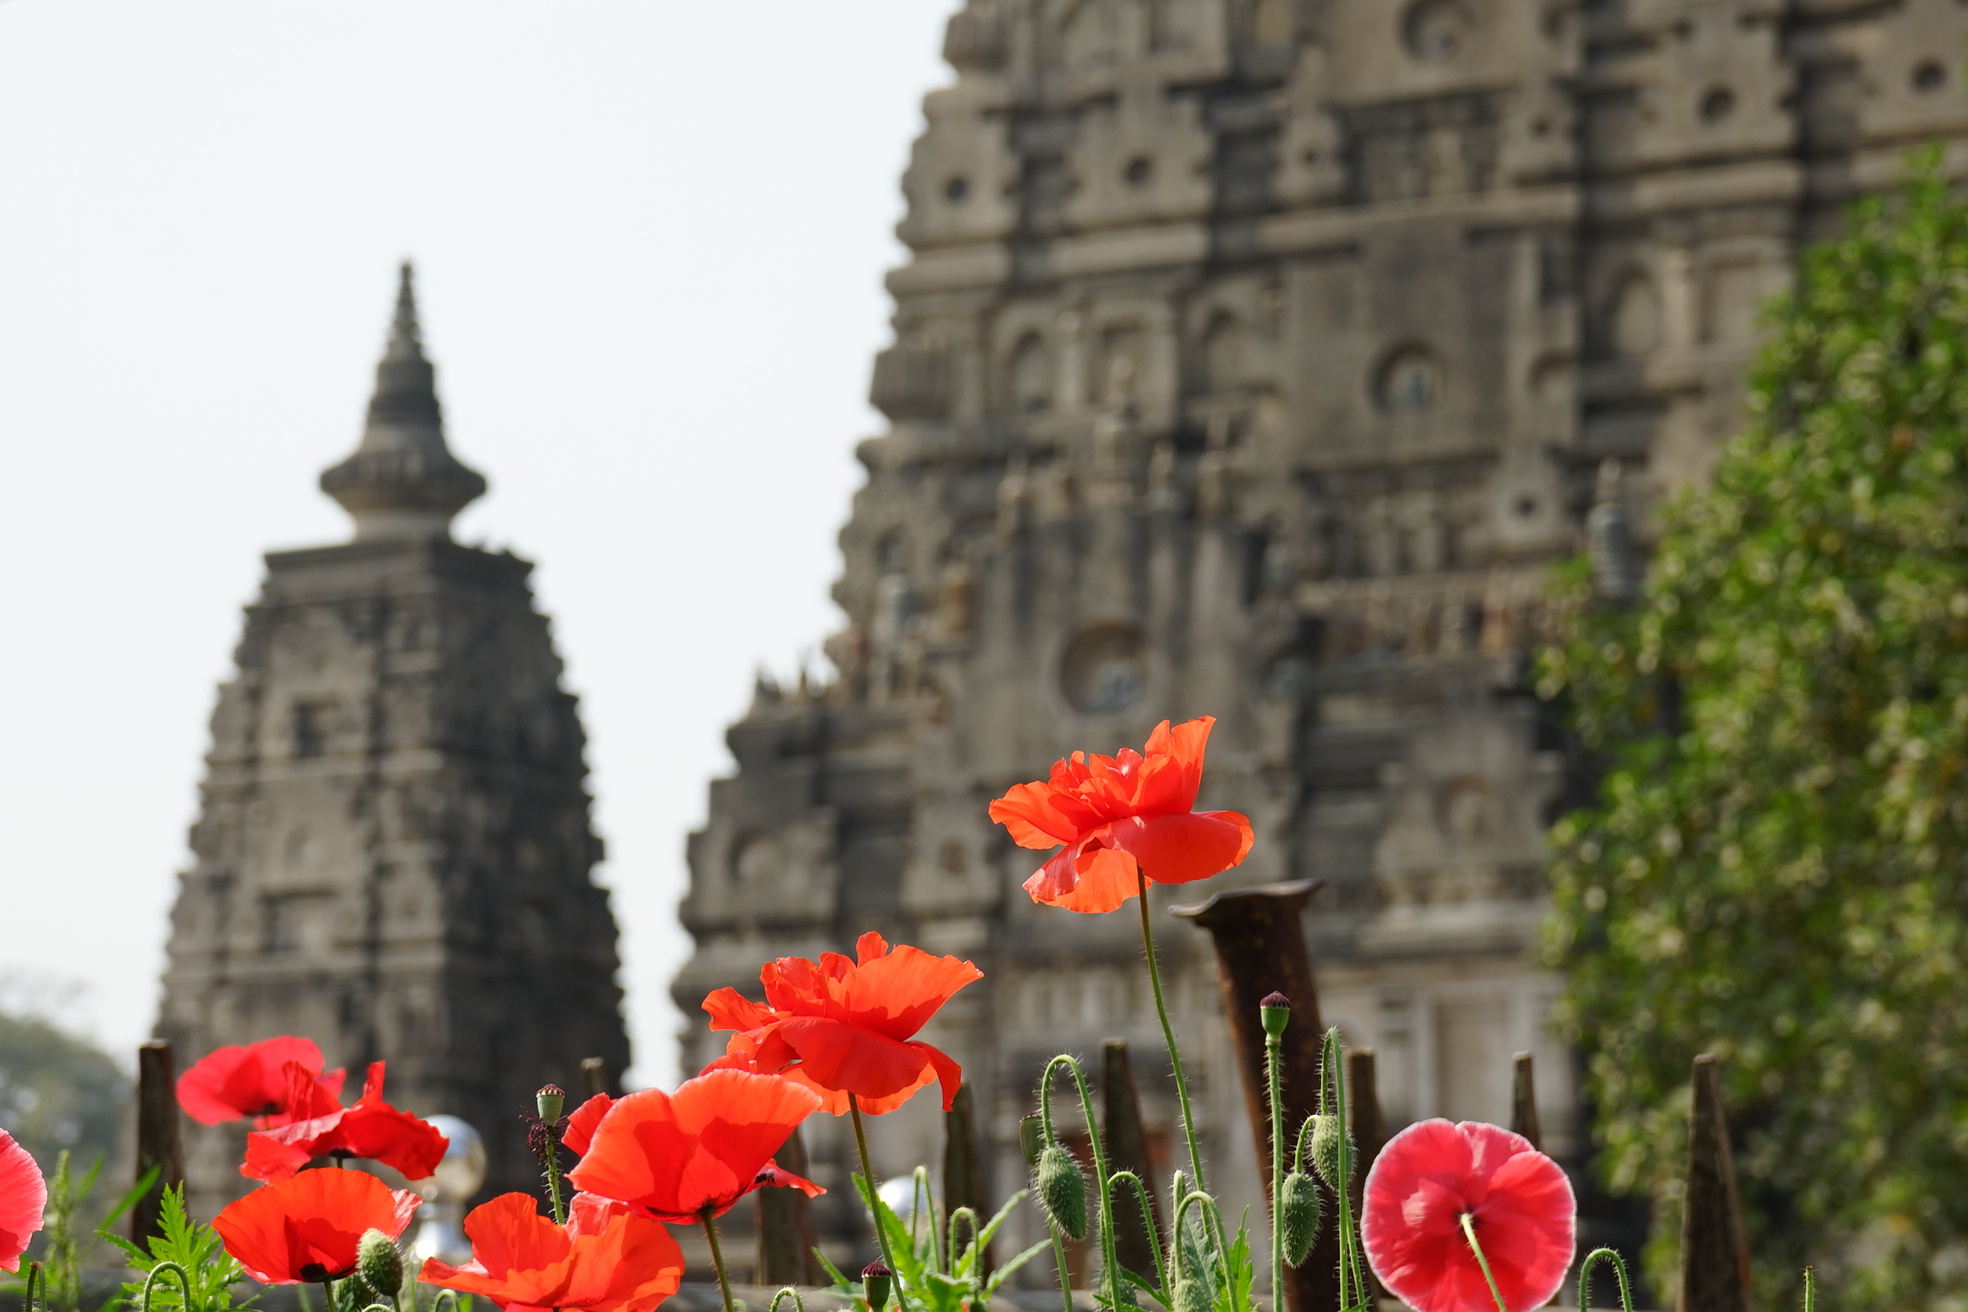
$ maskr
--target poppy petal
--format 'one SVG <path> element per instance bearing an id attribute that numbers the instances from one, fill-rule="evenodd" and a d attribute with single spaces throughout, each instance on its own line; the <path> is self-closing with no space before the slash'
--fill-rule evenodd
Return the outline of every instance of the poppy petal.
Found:
<path id="1" fill-rule="evenodd" d="M 614 1104 L 615 1100 L 607 1093 L 600 1093 L 586 1100 L 569 1116 L 567 1126 L 561 1137 L 561 1143 L 577 1155 L 586 1155 L 595 1128 Z"/>
<path id="2" fill-rule="evenodd" d="M 46 1183 L 33 1157 L 4 1130 L 0 1130 L 0 1269 L 16 1273 L 29 1240 L 43 1226 L 47 1202 Z"/>
<path id="3" fill-rule="evenodd" d="M 948 956 L 936 956 L 909 945 L 900 945 L 882 955 L 864 955 L 857 969 L 839 991 L 837 1017 L 900 1042 L 912 1037 L 956 992 L 984 976 L 971 962 Z"/>
<path id="4" fill-rule="evenodd" d="M 1023 884 L 1024 889 L 1036 902 L 1084 913 L 1101 913 L 1117 909 L 1138 892 L 1138 868 L 1132 855 L 1114 848 L 1102 847 L 1092 849 L 1070 848 L 1055 857 Z"/>
<path id="5" fill-rule="evenodd" d="M 391 1190 L 373 1175 L 327 1167 L 258 1188 L 224 1208 L 211 1223 L 230 1254 L 262 1284 L 286 1284 L 342 1278 L 355 1267 L 357 1246 L 363 1233 L 374 1228 L 394 1239 L 402 1233 L 422 1199 L 408 1192 Z"/>
<path id="6" fill-rule="evenodd" d="M 774 1018 L 771 1011 L 746 998 L 735 989 L 723 986 L 706 996 L 701 1005 L 710 1018 L 709 1028 L 714 1031 L 741 1031 L 755 1029 L 767 1024 Z"/>
<path id="7" fill-rule="evenodd" d="M 1105 830 L 1107 844 L 1131 854 L 1153 882 L 1170 884 L 1183 883 L 1208 878 L 1240 863 L 1252 847 L 1253 831 L 1247 818 L 1235 812 L 1188 813 L 1184 812 L 1130 818 L 1116 822 Z"/>

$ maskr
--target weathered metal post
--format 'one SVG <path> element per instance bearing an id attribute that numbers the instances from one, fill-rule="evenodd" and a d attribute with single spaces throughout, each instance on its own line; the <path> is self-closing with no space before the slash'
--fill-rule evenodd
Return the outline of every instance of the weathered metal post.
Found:
<path id="1" fill-rule="evenodd" d="M 1677 1306 L 1681 1312 L 1749 1312 L 1751 1270 L 1727 1126 L 1720 1091 L 1718 1059 L 1710 1053 L 1693 1059 L 1693 1104 L 1683 1223 L 1681 1287 Z"/>
<path id="2" fill-rule="evenodd" d="M 182 1186 L 184 1179 L 183 1153 L 176 1098 L 173 1050 L 169 1041 L 153 1040 L 140 1045 L 138 1056 L 138 1120 L 135 1173 L 139 1182 L 155 1168 L 157 1180 L 132 1208 L 130 1226 L 131 1240 L 142 1247 L 157 1231 L 161 1201 L 166 1189 Z"/>
<path id="3" fill-rule="evenodd" d="M 1158 1186 L 1149 1161 L 1147 1140 L 1126 1041 L 1112 1038 L 1102 1044 L 1102 1132 L 1110 1169 L 1132 1171 L 1142 1179 L 1149 1195 L 1150 1209 L 1145 1217 L 1133 1191 L 1117 1188 L 1115 1198 L 1116 1243 L 1121 1267 L 1151 1281 L 1158 1280 L 1149 1230 L 1161 1233 Z"/>
<path id="4" fill-rule="evenodd" d="M 1528 1140 L 1534 1148 L 1541 1150 L 1541 1130 L 1535 1090 L 1534 1063 L 1533 1055 L 1527 1051 L 1515 1054 L 1514 1065 L 1511 1122 L 1510 1129 Z"/>
<path id="5" fill-rule="evenodd" d="M 946 1135 L 943 1160 L 943 1214 L 946 1220 L 960 1208 L 967 1207 L 977 1216 L 980 1228 L 993 1212 L 987 1200 L 972 1085 L 967 1081 L 961 1084 L 944 1118 Z M 985 1257 L 985 1269 L 989 1268 L 988 1248 Z"/>
<path id="6" fill-rule="evenodd" d="M 1293 1016 L 1284 1036 L 1284 1123 L 1291 1134 L 1317 1107 L 1323 1022 L 1301 920 L 1302 911 L 1324 880 L 1308 880 L 1251 887 L 1218 894 L 1199 906 L 1173 909 L 1211 933 L 1216 953 L 1222 1004 L 1237 1053 L 1259 1164 L 1272 1161 L 1263 1034 L 1259 1001 L 1275 989 L 1291 1000 Z M 1326 1225 L 1306 1262 L 1286 1272 L 1283 1282 L 1289 1312 L 1338 1312 L 1336 1272 L 1340 1253 L 1337 1227 Z M 1337 1217 L 1337 1201 L 1327 1192 L 1327 1215 Z"/>
<path id="7" fill-rule="evenodd" d="M 791 1188 L 764 1188 L 757 1191 L 758 1249 L 758 1283 L 772 1286 L 821 1284 L 824 1276 L 813 1251 L 818 1241 L 809 1200 L 800 1190 Z M 809 1164 L 801 1133 L 796 1129 L 775 1155 L 774 1161 L 783 1169 L 802 1176 L 808 1175 Z"/>

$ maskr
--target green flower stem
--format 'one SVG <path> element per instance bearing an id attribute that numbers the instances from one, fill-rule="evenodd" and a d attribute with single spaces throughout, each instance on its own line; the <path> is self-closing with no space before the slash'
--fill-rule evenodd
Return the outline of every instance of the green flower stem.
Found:
<path id="1" fill-rule="evenodd" d="M 1509 1312 L 1496 1283 L 1490 1266 L 1475 1233 L 1473 1215 L 1464 1211 L 1458 1219 L 1468 1243 L 1474 1254 L 1495 1302 L 1498 1312 Z"/>
<path id="2" fill-rule="evenodd" d="M 22 1308 L 24 1312 L 42 1312 L 46 1305 L 46 1291 L 47 1277 L 40 1262 L 31 1262 L 28 1266 L 28 1273 L 25 1280 Z M 38 1287 L 42 1300 L 37 1304 L 36 1297 Z"/>
<path id="3" fill-rule="evenodd" d="M 1050 1103 L 1053 1072 L 1063 1066 L 1071 1072 L 1075 1080 L 1087 1127 L 1100 1203 L 1098 1230 L 1105 1279 L 1109 1287 L 1111 1307 L 1118 1309 L 1122 1306 L 1121 1280 L 1113 1227 L 1112 1184 L 1107 1172 L 1099 1125 L 1095 1115 L 1088 1087 L 1078 1061 L 1071 1056 L 1059 1055 L 1048 1063 L 1041 1080 L 1041 1115 L 1046 1142 L 1055 1142 Z"/>
<path id="4" fill-rule="evenodd" d="M 1803 1270 L 1803 1304 L 1804 1312 L 1815 1312 L 1815 1268 L 1807 1265 Z"/>
<path id="5" fill-rule="evenodd" d="M 145 1282 L 140 1303 L 141 1312 L 152 1312 L 156 1288 L 161 1278 L 167 1274 L 174 1275 L 180 1287 L 182 1312 L 190 1312 L 192 1301 L 190 1295 L 188 1274 L 183 1266 L 175 1262 L 166 1260 L 157 1262 L 151 1270 Z"/>
<path id="6" fill-rule="evenodd" d="M 1355 1166 L 1356 1148 L 1350 1136 L 1342 1053 L 1338 1028 L 1328 1029 L 1323 1045 L 1320 1100 L 1322 1111 L 1327 1107 L 1326 1094 L 1329 1080 L 1333 1096 L 1331 1106 L 1341 1134 L 1340 1170 L 1341 1180 L 1335 1189 L 1342 1252 L 1340 1270 L 1341 1308 L 1352 1308 L 1355 1300 L 1364 1305 L 1368 1300 L 1368 1285 L 1359 1249 L 1351 1208 L 1351 1182 Z"/>
<path id="7" fill-rule="evenodd" d="M 1279 1208 L 1283 1176 L 1284 1144 L 1282 1097 L 1282 1034 L 1275 1035 L 1266 1030 L 1266 1059 L 1271 1139 L 1270 1219 L 1271 1223 L 1271 1301 L 1274 1312 L 1282 1312 L 1281 1290 L 1284 1265 L 1284 1246 Z"/>
<path id="8" fill-rule="evenodd" d="M 1190 1162 L 1192 1183 L 1197 1190 L 1207 1192 L 1189 1094 L 1176 1040 L 1165 1000 L 1151 928 L 1148 881 L 1145 871 L 1137 867 L 1140 920 L 1146 961 L 1154 1000 L 1171 1063 Z"/>
<path id="9" fill-rule="evenodd" d="M 1060 1230 L 1048 1218 L 1046 1223 L 1051 1239 L 1056 1268 L 1062 1294 L 1063 1312 L 1076 1312 L 1070 1284 L 1070 1275 L 1064 1243 Z"/>
<path id="10" fill-rule="evenodd" d="M 711 1255 L 718 1279 L 723 1303 L 723 1312 L 735 1312 L 735 1306 L 717 1233 L 713 1208 L 707 1204 L 700 1216 L 708 1239 Z"/>
<path id="11" fill-rule="evenodd" d="M 1163 1269 L 1164 1255 L 1156 1225 L 1152 1199 L 1145 1183 L 1140 1176 L 1130 1170 L 1121 1170 L 1113 1173 L 1111 1180 L 1117 1187 L 1124 1179 L 1133 1186 L 1142 1217 L 1158 1279 Z M 1161 1290 L 1162 1300 L 1165 1304 L 1169 1302 L 1167 1295 L 1171 1292 L 1165 1285 Z"/>
<path id="12" fill-rule="evenodd" d="M 551 1211 L 556 1224 L 564 1225 L 568 1217 L 562 1188 L 558 1161 L 559 1138 L 551 1125 L 541 1127 L 546 1146 L 544 1157 L 545 1174 Z"/>
<path id="13" fill-rule="evenodd" d="M 892 1273 L 897 1293 L 897 1302 L 900 1306 L 900 1292 L 904 1285 L 902 1275 L 891 1251 L 885 1228 L 882 1223 L 877 1185 L 871 1162 L 862 1115 L 856 1094 L 848 1093 L 849 1104 L 862 1171 L 871 1201 L 870 1209 L 883 1262 Z"/>
<path id="14" fill-rule="evenodd" d="M 1623 1312 L 1634 1312 L 1629 1279 L 1623 1258 L 1612 1248 L 1602 1247 L 1592 1251 L 1579 1266 L 1578 1312 L 1585 1312 L 1589 1305 L 1590 1277 L 1595 1266 L 1602 1262 L 1611 1262 L 1617 1278 Z M 1813 1312 L 1808 1267 L 1807 1282 L 1806 1312 Z"/>

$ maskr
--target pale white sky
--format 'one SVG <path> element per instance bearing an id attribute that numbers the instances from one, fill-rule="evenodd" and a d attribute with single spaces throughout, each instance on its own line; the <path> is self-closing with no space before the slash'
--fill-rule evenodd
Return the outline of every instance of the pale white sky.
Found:
<path id="1" fill-rule="evenodd" d="M 268 548 L 342 541 L 347 520 L 314 486 L 317 473 L 353 448 L 385 331 L 397 259 L 412 256 L 453 448 L 493 483 L 457 531 L 529 557 L 590 735 L 591 780 L 623 944 L 638 1080 L 671 1082 L 675 1025 L 666 987 L 688 944 L 675 922 L 686 831 L 702 822 L 707 779 L 728 768 L 722 730 L 746 705 L 756 662 L 787 670 L 839 622 L 826 591 L 839 566 L 834 537 L 859 477 L 851 446 L 880 424 L 864 403 L 871 356 L 888 338 L 882 271 L 898 262 L 899 179 L 926 89 L 947 79 L 935 53 L 953 0 L 335 0 L 0 0 L 0 556 L 7 568 L 0 649 L 0 979 L 86 983 L 75 1019 L 123 1055 L 149 1030 L 173 873 L 183 867 L 210 711 Z"/>

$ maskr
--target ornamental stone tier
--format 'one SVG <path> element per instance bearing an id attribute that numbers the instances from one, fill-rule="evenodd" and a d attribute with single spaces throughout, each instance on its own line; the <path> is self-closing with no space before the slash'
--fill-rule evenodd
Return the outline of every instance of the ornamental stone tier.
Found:
<path id="1" fill-rule="evenodd" d="M 1968 148 L 1967 9 L 1953 0 L 971 0 L 947 26 L 953 84 L 932 93 L 903 186 L 909 260 L 890 275 L 895 343 L 875 359 L 871 399 L 891 422 L 857 450 L 868 476 L 843 531 L 835 683 L 761 688 L 729 739 L 738 770 L 713 784 L 682 913 L 697 950 L 675 985 L 691 1069 L 723 1046 L 696 1018 L 703 994 L 727 983 L 754 991 L 761 956 L 848 949 L 861 929 L 974 958 L 988 973 L 924 1036 L 962 1060 L 979 1096 L 995 1196 L 1024 1180 L 1015 1131 L 1045 1057 L 1128 1038 L 1164 1168 L 1182 1156 L 1131 911 L 1091 918 L 1031 905 L 1017 887 L 1044 855 L 1014 849 L 985 816 L 989 800 L 1073 750 L 1138 746 L 1158 719 L 1219 716 L 1201 806 L 1247 812 L 1259 835 L 1250 861 L 1206 887 L 1158 892 L 1154 904 L 1218 1173 L 1236 1201 L 1258 1203 L 1256 1172 L 1203 935 L 1165 912 L 1214 888 L 1313 875 L 1329 882 L 1306 916 L 1326 1009 L 1354 1047 L 1374 1047 L 1391 1126 L 1433 1115 L 1508 1122 L 1513 1052 L 1536 1052 L 1546 1145 L 1576 1167 L 1582 1147 L 1569 1056 L 1544 1027 L 1556 982 L 1532 965 L 1545 826 L 1576 795 L 1556 722 L 1525 686 L 1548 568 L 1584 546 L 1597 487 L 1601 586 L 1628 590 L 1659 498 L 1705 473 L 1739 419 L 1760 306 L 1853 197 L 1894 179 L 1906 148 L 1935 137 Z M 809 1127 L 823 1223 L 850 1235 L 847 1138 L 830 1122 Z M 941 1162 L 935 1106 L 925 1095 L 875 1140 L 884 1172 Z"/>
<path id="2" fill-rule="evenodd" d="M 220 688 L 190 868 L 179 877 L 158 1035 L 173 1040 L 180 1069 L 215 1047 L 294 1032 L 318 1041 L 331 1064 L 350 1068 L 350 1097 L 368 1061 L 387 1059 L 389 1101 L 415 1113 L 456 1115 L 482 1132 L 491 1154 L 487 1190 L 528 1189 L 538 1180 L 518 1119 L 543 1081 L 580 1089 L 580 1060 L 598 1055 L 618 1077 L 629 1057 L 616 982 L 616 930 L 605 894 L 590 879 L 602 848 L 590 825 L 583 732 L 544 618 L 533 607 L 527 561 L 454 543 L 448 523 L 487 483 L 449 452 L 406 264 L 391 332 L 359 449 L 320 480 L 356 521 L 352 543 L 269 554 L 261 597 L 249 607 L 234 678 Z M 194 1211 L 207 1217 L 250 1184 L 237 1174 L 242 1127 L 187 1124 L 187 1167 Z"/>

